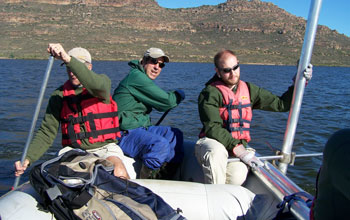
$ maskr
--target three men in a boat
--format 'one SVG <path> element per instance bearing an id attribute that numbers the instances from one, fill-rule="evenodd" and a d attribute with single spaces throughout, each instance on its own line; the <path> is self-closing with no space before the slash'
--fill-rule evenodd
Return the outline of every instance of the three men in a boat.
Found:
<path id="1" fill-rule="evenodd" d="M 290 86 L 282 96 L 275 95 L 270 92 L 251 83 L 240 80 L 240 66 L 239 61 L 235 53 L 229 50 L 222 50 L 215 55 L 214 59 L 215 69 L 216 73 L 205 85 L 198 98 L 198 108 L 200 117 L 203 127 L 200 134 L 200 138 L 197 142 L 195 148 L 195 155 L 203 170 L 205 183 L 222 184 L 233 184 L 240 185 L 244 183 L 248 173 L 248 166 L 263 166 L 263 164 L 254 154 L 254 150 L 249 148 L 248 144 L 251 139 L 249 130 L 252 117 L 252 109 L 258 109 L 267 111 L 284 112 L 289 111 L 293 94 L 293 86 Z M 304 73 L 304 77 L 308 80 L 312 77 L 312 67 L 310 64 Z M 228 163 L 228 157 L 238 157 L 241 161 Z"/>
<path id="2" fill-rule="evenodd" d="M 142 160 L 143 164 L 140 176 L 142 178 L 151 178 L 172 179 L 172 177 L 183 158 L 183 134 L 179 129 L 167 126 L 151 125 L 150 112 L 154 109 L 161 112 L 165 112 L 175 107 L 186 97 L 182 90 L 171 91 L 167 92 L 155 84 L 154 80 L 158 77 L 162 70 L 169 61 L 169 57 L 159 48 L 150 48 L 144 54 L 142 60 L 133 60 L 128 63 L 131 69 L 129 73 L 120 83 L 118 87 L 114 90 L 113 99 L 118 103 L 120 126 L 122 133 L 119 144 L 125 154 L 128 156 Z"/>
<path id="3" fill-rule="evenodd" d="M 57 59 L 62 60 L 68 75 L 68 80 L 61 86 L 53 92 L 49 100 L 45 115 L 41 125 L 30 145 L 23 165 L 20 161 L 15 161 L 15 176 L 21 175 L 28 166 L 40 158 L 48 149 L 52 144 L 58 132 L 59 127 L 61 124 L 62 138 L 62 144 L 63 148 L 60 153 L 71 149 L 72 147 L 84 149 L 110 161 L 114 164 L 114 175 L 128 179 L 129 175 L 123 163 L 124 155 L 117 143 L 117 138 L 120 137 L 119 126 L 119 122 L 117 114 L 117 105 L 110 95 L 111 85 L 111 80 L 105 74 L 97 74 L 92 71 L 91 55 L 85 48 L 75 48 L 66 53 L 63 47 L 59 44 L 49 44 L 47 51 Z"/>
<path id="4" fill-rule="evenodd" d="M 63 152 L 72 147 L 81 148 L 95 153 L 115 163 L 114 175 L 129 178 L 128 173 L 123 163 L 124 153 L 131 157 L 142 160 L 143 164 L 139 178 L 154 178 L 171 179 L 183 158 L 183 134 L 179 129 L 166 126 L 152 126 L 149 113 L 154 109 L 165 112 L 177 106 L 185 97 L 184 91 L 179 90 L 167 92 L 157 86 L 153 81 L 157 78 L 169 59 L 161 49 L 157 48 L 148 49 L 141 60 L 135 60 L 128 62 L 131 69 L 129 73 L 120 83 L 114 92 L 113 99 L 110 95 L 111 83 L 110 79 L 104 74 L 97 74 L 92 71 L 91 56 L 89 52 L 82 48 L 75 48 L 66 53 L 60 44 L 49 44 L 48 52 L 58 59 L 62 60 L 66 66 L 69 80 L 52 94 L 41 126 L 30 145 L 26 159 L 22 165 L 19 160 L 15 164 L 16 176 L 21 175 L 30 163 L 34 162 L 42 156 L 52 144 L 61 124 Z M 245 181 L 249 167 L 264 165 L 254 154 L 254 150 L 249 147 L 250 135 L 249 130 L 253 109 L 281 112 L 289 110 L 293 93 L 293 86 L 289 87 L 287 91 L 280 97 L 251 83 L 240 80 L 240 67 L 238 57 L 231 50 L 222 50 L 214 56 L 215 75 L 207 82 L 198 99 L 199 114 L 203 127 L 195 147 L 195 154 L 203 170 L 205 183 L 241 185 Z M 312 65 L 304 71 L 304 76 L 308 81 L 312 75 Z M 86 113 L 91 111 L 99 119 L 91 120 L 94 126 L 90 126 L 91 117 Z M 241 162 L 227 162 L 230 156 L 241 158 Z"/>

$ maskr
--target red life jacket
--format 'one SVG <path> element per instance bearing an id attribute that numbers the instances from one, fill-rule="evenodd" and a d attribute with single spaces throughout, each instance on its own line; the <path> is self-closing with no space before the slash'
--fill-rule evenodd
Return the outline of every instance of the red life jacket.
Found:
<path id="1" fill-rule="evenodd" d="M 71 146 L 79 148 L 81 144 L 81 140 L 88 138 L 90 143 L 103 142 L 109 139 L 115 139 L 120 136 L 119 121 L 117 114 L 117 105 L 110 95 L 110 103 L 108 104 L 103 103 L 99 98 L 94 97 L 88 93 L 88 92 L 84 87 L 82 94 L 76 95 L 73 87 L 68 80 L 63 87 L 63 106 L 61 112 L 61 114 L 62 146 Z M 84 123 L 85 131 L 81 131 L 81 125 Z"/>
<path id="2" fill-rule="evenodd" d="M 221 81 L 217 81 L 212 83 L 211 85 L 216 87 L 222 94 L 223 98 L 223 106 L 219 108 L 220 115 L 224 122 L 223 126 L 231 133 L 233 138 L 241 140 L 241 139 L 245 139 L 248 143 L 251 139 L 249 130 L 252 117 L 252 110 L 250 100 L 250 96 L 247 84 L 240 80 L 237 89 L 236 94 Z"/>

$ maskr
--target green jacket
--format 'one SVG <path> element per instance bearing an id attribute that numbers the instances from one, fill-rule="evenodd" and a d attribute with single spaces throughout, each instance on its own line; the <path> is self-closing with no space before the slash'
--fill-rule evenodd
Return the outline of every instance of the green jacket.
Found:
<path id="1" fill-rule="evenodd" d="M 177 106 L 180 101 L 180 97 L 175 91 L 167 92 L 159 87 L 148 77 L 139 61 L 135 60 L 128 63 L 131 68 L 129 73 L 120 83 L 114 91 L 113 98 L 117 103 L 121 130 L 127 130 L 142 127 L 147 127 L 151 125 L 150 113 L 153 108 L 160 112 L 164 112 Z"/>
<path id="2" fill-rule="evenodd" d="M 231 134 L 227 129 L 223 127 L 223 121 L 219 113 L 219 109 L 222 105 L 223 98 L 221 92 L 215 87 L 210 85 L 211 83 L 220 79 L 216 75 L 206 83 L 206 86 L 201 92 L 198 99 L 198 107 L 200 119 L 203 125 L 202 133 L 203 131 L 206 135 L 206 137 L 214 139 L 221 143 L 231 152 L 235 145 L 240 143 L 246 145 L 247 145 L 246 141 L 242 140 L 234 139 Z M 252 109 L 258 109 L 267 111 L 284 112 L 290 110 L 290 105 L 292 98 L 294 86 L 289 87 L 287 91 L 280 97 L 275 95 L 270 92 L 251 83 L 247 83 L 248 88 L 250 93 L 251 103 Z"/>
<path id="3" fill-rule="evenodd" d="M 60 115 L 62 107 L 63 92 L 62 94 L 63 85 L 53 92 L 49 100 L 45 114 L 40 127 L 36 133 L 28 149 L 28 152 L 26 158 L 32 163 L 39 159 L 48 149 L 52 144 L 56 137 L 60 126 Z M 102 102 L 108 103 L 110 102 L 109 98 L 110 96 L 111 82 L 107 75 L 101 74 L 97 74 L 87 69 L 86 65 L 80 62 L 73 57 L 67 67 L 71 69 L 84 87 L 88 90 L 89 93 L 96 97 L 100 97 Z M 98 143 L 92 144 L 88 142 L 88 139 L 83 139 L 81 146 L 82 149 L 92 149 L 104 146 L 108 143 L 116 141 L 110 140 L 104 143 Z M 75 91 L 79 95 L 82 91 L 82 87 L 78 87 Z M 86 128 L 83 125 L 82 130 Z"/>

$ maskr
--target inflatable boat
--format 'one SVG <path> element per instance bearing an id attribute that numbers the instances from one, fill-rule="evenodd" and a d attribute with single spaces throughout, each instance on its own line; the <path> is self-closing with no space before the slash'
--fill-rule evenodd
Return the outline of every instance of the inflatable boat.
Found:
<path id="1" fill-rule="evenodd" d="M 203 184 L 203 172 L 194 155 L 194 142 L 185 142 L 185 157 L 183 162 L 177 173 L 177 180 L 132 179 L 135 182 L 148 188 L 160 196 L 171 206 L 175 209 L 181 210 L 181 214 L 188 219 L 199 219 L 203 220 L 216 219 L 273 219 L 280 212 L 289 217 L 294 216 L 298 219 L 308 219 L 309 213 L 309 208 L 306 202 L 308 198 L 300 196 L 292 201 L 289 201 L 286 206 L 281 206 L 285 198 L 292 196 L 297 196 L 299 192 L 305 192 L 267 160 L 262 159 L 265 166 L 250 170 L 247 180 L 242 186 L 238 186 L 225 184 Z M 26 219 L 45 220 L 54 219 L 54 215 L 41 209 L 39 204 L 40 200 L 39 196 L 32 187 L 28 181 L 20 186 L 15 190 L 9 192 L 0 198 L 0 216 L 2 220 L 17 220 Z M 136 173 L 141 165 L 139 161 L 135 161 L 128 157 L 127 168 L 132 178 L 136 178 Z"/>
<path id="2" fill-rule="evenodd" d="M 313 0 L 311 6 L 296 80 L 291 110 L 289 116 L 283 146 L 280 154 L 272 158 L 279 159 L 278 167 L 269 162 L 270 158 L 260 157 L 265 166 L 251 168 L 245 183 L 241 186 L 222 184 L 204 184 L 202 170 L 194 155 L 194 142 L 184 142 L 185 154 L 184 160 L 178 171 L 176 180 L 168 181 L 163 180 L 135 179 L 130 180 L 146 187 L 163 198 L 169 205 L 178 210 L 187 219 L 211 220 L 216 219 L 275 219 L 277 215 L 279 219 L 309 219 L 309 210 L 310 195 L 298 186 L 290 179 L 285 174 L 288 166 L 293 160 L 292 148 L 296 126 L 298 119 L 306 80 L 301 77 L 303 71 L 310 62 L 317 26 L 318 16 L 322 0 Z M 40 198 L 28 182 L 21 185 L 14 190 L 7 193 L 0 198 L 0 220 L 16 220 L 27 219 L 44 220 L 55 219 L 52 214 L 41 209 L 39 205 Z M 135 177 L 140 164 L 129 157 L 127 168 L 130 176 Z"/>

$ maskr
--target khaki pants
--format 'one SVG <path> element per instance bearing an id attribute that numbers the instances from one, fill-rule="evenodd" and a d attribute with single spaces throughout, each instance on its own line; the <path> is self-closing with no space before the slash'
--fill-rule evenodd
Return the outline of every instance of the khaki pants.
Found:
<path id="1" fill-rule="evenodd" d="M 133 165 L 135 162 L 132 158 L 126 157 L 120 147 L 115 143 L 110 143 L 100 148 L 99 148 L 87 150 L 87 152 L 96 154 L 97 156 L 105 159 L 111 156 L 113 156 L 117 157 L 121 159 L 131 179 L 136 179 L 136 173 L 134 168 Z M 66 146 L 58 152 L 58 156 L 74 148 Z"/>
<path id="2" fill-rule="evenodd" d="M 242 185 L 246 179 L 248 172 L 248 167 L 242 162 L 232 162 L 228 163 L 228 152 L 226 148 L 219 142 L 215 140 L 210 138 L 205 137 L 198 140 L 195 146 L 195 155 L 202 168 L 204 175 L 204 182 L 208 184 L 227 184 Z"/>

